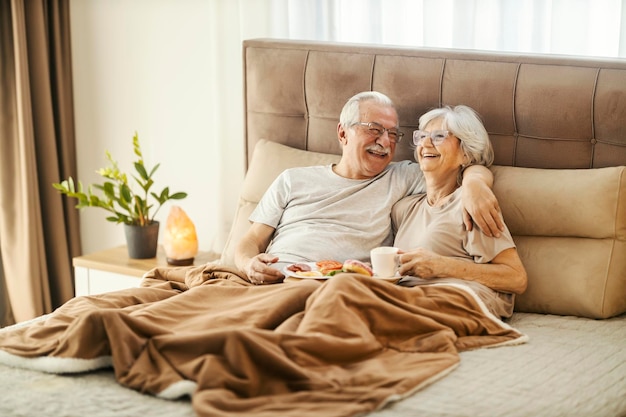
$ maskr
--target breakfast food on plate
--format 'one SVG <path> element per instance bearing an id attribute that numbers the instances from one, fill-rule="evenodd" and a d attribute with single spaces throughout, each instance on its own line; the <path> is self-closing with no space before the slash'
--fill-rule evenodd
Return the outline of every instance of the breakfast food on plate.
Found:
<path id="1" fill-rule="evenodd" d="M 288 270 L 293 272 L 310 271 L 312 269 L 310 265 L 303 263 L 294 263 L 296 264 L 289 265 L 287 268 Z"/>
<path id="2" fill-rule="evenodd" d="M 333 272 L 342 270 L 343 266 L 341 262 L 334 260 L 322 260 L 315 263 L 319 271 L 324 275 L 328 275 Z"/>
<path id="3" fill-rule="evenodd" d="M 299 271 L 294 273 L 294 275 L 298 277 L 323 277 L 323 274 L 319 271 Z"/>
<path id="4" fill-rule="evenodd" d="M 294 263 L 285 268 L 286 275 L 305 278 L 303 277 L 312 278 L 322 277 L 325 279 L 341 272 L 348 272 L 357 273 L 368 276 L 373 276 L 373 272 L 371 266 L 367 263 L 354 259 L 347 260 L 343 263 L 336 260 L 326 259 L 314 263 Z"/>
<path id="5" fill-rule="evenodd" d="M 373 276 L 373 272 L 370 266 L 367 264 L 358 260 L 352 260 L 346 260 L 343 265 L 342 268 L 344 272 L 352 272 L 361 274 L 369 276 Z"/>

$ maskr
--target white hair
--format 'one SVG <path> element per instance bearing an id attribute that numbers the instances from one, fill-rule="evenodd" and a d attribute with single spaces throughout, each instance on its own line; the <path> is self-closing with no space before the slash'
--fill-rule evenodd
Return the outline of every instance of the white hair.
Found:
<path id="1" fill-rule="evenodd" d="M 345 130 L 360 121 L 360 105 L 362 102 L 371 101 L 378 104 L 391 107 L 395 109 L 395 107 L 391 99 L 382 93 L 375 91 L 365 91 L 355 95 L 348 100 L 344 106 L 340 114 L 340 124 Z"/>
<path id="2" fill-rule="evenodd" d="M 436 119 L 441 119 L 443 129 L 447 130 L 456 137 L 459 138 L 462 150 L 469 160 L 466 166 L 473 165 L 483 165 L 489 167 L 493 163 L 494 157 L 493 149 L 487 132 L 478 114 L 470 107 L 463 105 L 458 105 L 454 107 L 448 106 L 432 110 L 422 115 L 419 119 L 419 129 L 422 130 L 432 121 Z"/>

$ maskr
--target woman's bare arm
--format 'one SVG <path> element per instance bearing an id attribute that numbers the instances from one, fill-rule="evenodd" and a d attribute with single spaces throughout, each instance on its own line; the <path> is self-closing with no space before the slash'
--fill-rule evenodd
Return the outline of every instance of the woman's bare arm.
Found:
<path id="1" fill-rule="evenodd" d="M 422 248 L 404 252 L 400 256 L 401 267 L 399 271 L 401 275 L 409 275 L 426 279 L 452 277 L 478 282 L 494 290 L 519 294 L 523 293 L 527 286 L 527 274 L 515 248 L 506 249 L 499 254 L 489 263 L 481 264 L 471 260 L 452 257 L 442 256 Z"/>

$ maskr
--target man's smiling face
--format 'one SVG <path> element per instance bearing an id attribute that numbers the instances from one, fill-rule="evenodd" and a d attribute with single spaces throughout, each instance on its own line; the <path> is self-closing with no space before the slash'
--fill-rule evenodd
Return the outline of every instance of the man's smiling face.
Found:
<path id="1" fill-rule="evenodd" d="M 378 137 L 372 133 L 367 126 L 355 125 L 347 128 L 338 127 L 340 140 L 343 146 L 343 152 L 342 159 L 338 167 L 337 173 L 348 178 L 359 179 L 371 178 L 382 172 L 392 160 L 395 152 L 396 143 L 390 139 L 387 131 Z M 397 113 L 393 107 L 381 105 L 371 101 L 362 102 L 359 109 L 361 123 L 375 122 L 385 128 L 396 128 L 398 124 Z"/>

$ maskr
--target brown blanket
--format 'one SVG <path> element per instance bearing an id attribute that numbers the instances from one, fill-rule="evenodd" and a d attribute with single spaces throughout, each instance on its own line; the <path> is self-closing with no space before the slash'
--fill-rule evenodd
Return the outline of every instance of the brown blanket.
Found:
<path id="1" fill-rule="evenodd" d="M 142 287 L 94 296 L 75 298 L 44 319 L 23 327 L 0 332 L 0 362 L 49 372 L 70 373 L 112 366 L 120 383 L 133 389 L 167 398 L 189 395 L 199 416 L 277 416 L 281 415 L 316 416 L 350 416 L 366 413 L 406 396 L 450 372 L 459 362 L 458 351 L 488 346 L 521 343 L 526 337 L 487 312 L 471 291 L 456 286 L 431 286 L 407 288 L 355 274 L 340 274 L 325 282 L 312 280 L 264 286 L 252 286 L 232 271 L 216 264 L 195 268 L 156 269 L 147 274 Z"/>

